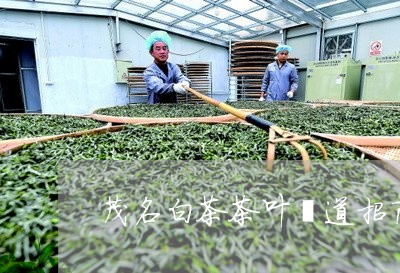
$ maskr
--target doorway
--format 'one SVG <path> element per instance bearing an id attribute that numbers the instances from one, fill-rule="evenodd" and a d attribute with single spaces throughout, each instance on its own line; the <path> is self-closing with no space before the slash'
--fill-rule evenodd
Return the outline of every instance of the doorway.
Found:
<path id="1" fill-rule="evenodd" d="M 41 103 L 34 50 L 34 42 L 31 40 L 26 40 L 11 38 L 0 37 L 0 112 L 7 113 L 41 113 Z"/>

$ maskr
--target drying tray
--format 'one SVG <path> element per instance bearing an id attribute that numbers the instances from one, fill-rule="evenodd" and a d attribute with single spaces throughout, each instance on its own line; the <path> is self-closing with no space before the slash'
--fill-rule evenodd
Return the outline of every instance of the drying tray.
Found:
<path id="1" fill-rule="evenodd" d="M 341 135 L 318 133 L 311 133 L 311 135 L 319 138 L 336 142 L 341 143 L 349 147 L 352 147 L 363 153 L 369 157 L 377 160 L 392 174 L 397 178 L 400 179 L 400 136 L 363 136 Z"/>

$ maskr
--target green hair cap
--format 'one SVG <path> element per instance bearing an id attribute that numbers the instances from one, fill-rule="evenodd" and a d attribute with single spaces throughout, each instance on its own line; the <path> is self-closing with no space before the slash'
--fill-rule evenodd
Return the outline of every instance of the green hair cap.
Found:
<path id="1" fill-rule="evenodd" d="M 155 43 L 159 41 L 163 42 L 167 45 L 168 49 L 170 48 L 172 41 L 171 37 L 169 36 L 167 32 L 163 31 L 155 31 L 150 34 L 150 35 L 146 40 L 146 47 L 148 51 L 150 51 Z"/>

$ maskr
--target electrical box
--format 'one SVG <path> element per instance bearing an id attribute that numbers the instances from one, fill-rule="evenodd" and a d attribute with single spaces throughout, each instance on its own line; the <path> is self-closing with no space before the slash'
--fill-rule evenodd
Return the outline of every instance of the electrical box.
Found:
<path id="1" fill-rule="evenodd" d="M 118 83 L 127 83 L 128 75 L 128 68 L 132 66 L 132 62 L 130 61 L 116 60 L 115 63 L 115 82 Z"/>
<path id="2" fill-rule="evenodd" d="M 320 61 L 313 61 L 308 63 L 307 68 L 306 82 L 305 99 L 307 101 L 324 100 L 358 100 L 359 98 L 360 81 L 361 73 L 361 62 L 357 61 L 347 57 L 342 59 L 336 59 Z"/>
<path id="3" fill-rule="evenodd" d="M 391 56 L 380 56 L 370 57 L 366 62 L 362 93 L 361 100 L 384 101 L 400 101 L 400 55 L 393 55 Z"/>

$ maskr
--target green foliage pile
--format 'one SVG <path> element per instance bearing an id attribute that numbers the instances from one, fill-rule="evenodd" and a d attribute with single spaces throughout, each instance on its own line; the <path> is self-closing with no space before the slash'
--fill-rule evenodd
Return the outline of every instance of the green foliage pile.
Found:
<path id="1" fill-rule="evenodd" d="M 400 135 L 400 108 L 396 109 L 365 107 L 324 106 L 315 108 L 305 109 L 279 109 L 272 111 L 266 111 L 258 114 L 259 116 L 287 129 L 287 130 L 301 134 L 308 134 L 312 132 L 365 136 L 396 136 Z"/>
<path id="2" fill-rule="evenodd" d="M 75 132 L 89 129 L 93 129 L 102 126 L 102 123 L 93 120 L 88 118 L 78 117 L 64 116 L 34 115 L 0 115 L 0 140 L 13 139 L 51 135 Z"/>
<path id="3" fill-rule="evenodd" d="M 164 118 L 187 117 L 198 117 L 215 116 L 227 114 L 225 112 L 214 106 L 206 104 L 156 104 L 152 105 L 146 104 L 132 104 L 132 105 L 112 107 L 108 108 L 104 108 L 98 109 L 94 111 L 95 114 L 99 114 L 113 116 L 136 117 L 143 117 Z"/>
<path id="4" fill-rule="evenodd" d="M 207 104 L 157 104 L 153 105 L 143 104 L 133 104 L 125 106 L 120 106 L 98 109 L 93 112 L 96 114 L 115 116 L 136 117 L 155 117 L 164 118 L 187 117 L 198 117 L 215 116 L 227 114 L 227 113 L 214 106 Z M 269 103 L 254 101 L 238 101 L 236 102 L 227 102 L 227 104 L 240 109 L 267 109 L 269 110 L 290 107 L 291 108 L 309 108 L 312 106 L 304 103 L 290 102 L 275 102 Z"/>
<path id="5" fill-rule="evenodd" d="M 76 161 L 63 166 L 67 178 L 60 186 L 61 193 L 66 194 L 60 207 L 61 250 L 66 254 L 62 262 L 71 267 L 79 265 L 79 272 L 91 272 L 95 267 L 101 272 L 112 270 L 134 272 L 390 272 L 400 266 L 400 236 L 396 222 L 396 208 L 389 203 L 400 198 L 391 181 L 379 180 L 365 162 L 349 161 L 321 163 L 314 162 L 313 173 L 303 174 L 301 166 L 293 162 L 279 166 L 271 173 L 266 173 L 261 163 L 251 162 L 213 161 L 209 163 L 194 161 L 132 161 L 119 164 L 115 161 L 111 162 Z M 346 220 L 352 226 L 341 226 L 325 223 L 327 219 L 325 212 L 336 222 L 335 198 L 347 197 Z M 383 202 L 387 217 L 381 221 L 374 221 L 371 213 L 371 221 L 367 224 L 363 217 L 366 211 L 357 211 L 369 205 L 367 197 L 372 203 Z M 205 208 L 200 204 L 213 196 L 217 201 L 211 206 L 227 213 L 217 213 L 210 226 L 200 220 Z M 177 203 L 180 199 L 179 205 L 190 204 L 192 208 L 188 223 L 174 220 L 170 211 Z M 233 203 L 248 197 L 245 208 L 260 212 L 247 214 L 243 226 L 232 220 L 237 209 Z M 308 223 L 301 220 L 302 201 L 306 199 L 315 201 L 314 222 Z M 159 217 L 152 223 L 139 222 L 141 214 L 145 212 L 143 205 L 145 199 L 153 201 L 147 213 L 160 213 Z M 119 218 L 111 221 L 117 215 L 113 210 L 107 222 L 108 200 L 115 201 L 118 195 L 121 217 L 126 217 L 126 227 Z M 281 207 L 268 211 L 263 201 L 282 203 L 279 194 L 283 195 L 283 202 L 288 203 L 283 209 L 281 228 Z"/>
<path id="6" fill-rule="evenodd" d="M 45 266 L 38 260 L 42 252 L 34 248 L 34 243 L 39 240 L 43 246 L 51 245 L 57 241 L 58 208 L 59 178 L 58 164 L 62 160 L 93 160 L 101 162 L 107 160 L 253 160 L 260 161 L 265 159 L 268 134 L 258 128 L 241 124 L 223 124 L 211 125 L 188 123 L 180 125 L 171 125 L 147 127 L 130 125 L 120 132 L 66 139 L 52 142 L 34 144 L 14 154 L 0 157 L 0 253 L 9 253 L 0 257 L 0 266 L 8 266 L 12 263 L 34 261 L 36 269 L 15 272 L 35 272 L 40 269 L 50 270 L 54 261 L 48 259 Z M 195 223 L 179 224 L 169 221 L 162 221 L 158 224 L 120 232 L 105 240 L 114 244 L 115 253 L 111 255 L 112 260 L 124 254 L 125 250 L 115 236 L 121 236 L 129 241 L 136 251 L 129 261 L 136 266 L 135 272 L 265 272 L 317 272 L 336 263 L 344 266 L 344 270 L 359 266 L 359 260 L 369 268 L 378 268 L 377 272 L 385 272 L 387 265 L 399 266 L 400 260 L 399 232 L 395 220 L 373 223 L 367 226 L 359 215 L 349 211 L 349 217 L 357 218 L 356 227 L 343 229 L 318 223 L 309 225 L 296 222 L 299 210 L 287 211 L 284 229 L 278 231 L 273 224 L 280 220 L 266 221 L 265 214 L 255 219 L 243 230 L 234 226 L 224 218 L 219 225 L 206 228 Z M 294 174 L 279 173 L 269 178 L 266 183 L 215 183 L 211 185 L 191 183 L 177 185 L 156 181 L 152 184 L 133 185 L 134 189 L 129 197 L 136 202 L 143 202 L 144 194 L 155 196 L 164 209 L 174 205 L 175 198 L 185 192 L 193 195 L 197 203 L 203 194 L 214 193 L 222 199 L 221 208 L 235 201 L 231 199 L 235 195 L 248 194 L 257 200 L 275 197 L 280 192 L 292 202 L 297 202 L 307 194 L 322 205 L 339 193 L 353 197 L 365 207 L 366 197 L 370 197 L 372 202 L 399 201 L 400 195 L 389 182 L 367 177 L 352 168 L 357 157 L 353 150 L 324 143 L 330 156 L 335 160 L 349 160 L 346 176 L 321 170 L 294 179 Z M 294 109 L 264 112 L 259 114 L 281 126 L 297 133 L 307 133 L 311 131 L 330 132 L 340 129 L 339 133 L 370 135 L 399 135 L 399 111 L 393 110 L 389 113 L 375 109 L 345 107 L 341 108 L 326 107 L 314 109 Z M 299 159 L 298 152 L 288 145 L 277 145 L 277 159 Z M 321 159 L 320 152 L 310 145 L 305 145 L 312 159 Z M 82 241 L 91 243 L 96 250 L 96 238 L 83 236 Z M 104 255 L 100 247 L 98 252 L 94 250 L 93 255 Z M 100 183 L 93 187 L 106 189 L 106 185 Z M 89 178 L 92 173 L 82 173 Z M 95 260 L 89 259 L 86 263 L 90 264 Z"/>
<path id="7" fill-rule="evenodd" d="M 311 104 L 303 103 L 304 102 L 288 101 L 276 101 L 272 102 L 246 101 L 237 101 L 233 102 L 228 102 L 226 103 L 236 108 L 243 109 L 272 109 L 293 108 L 311 108 L 312 106 Z"/>

